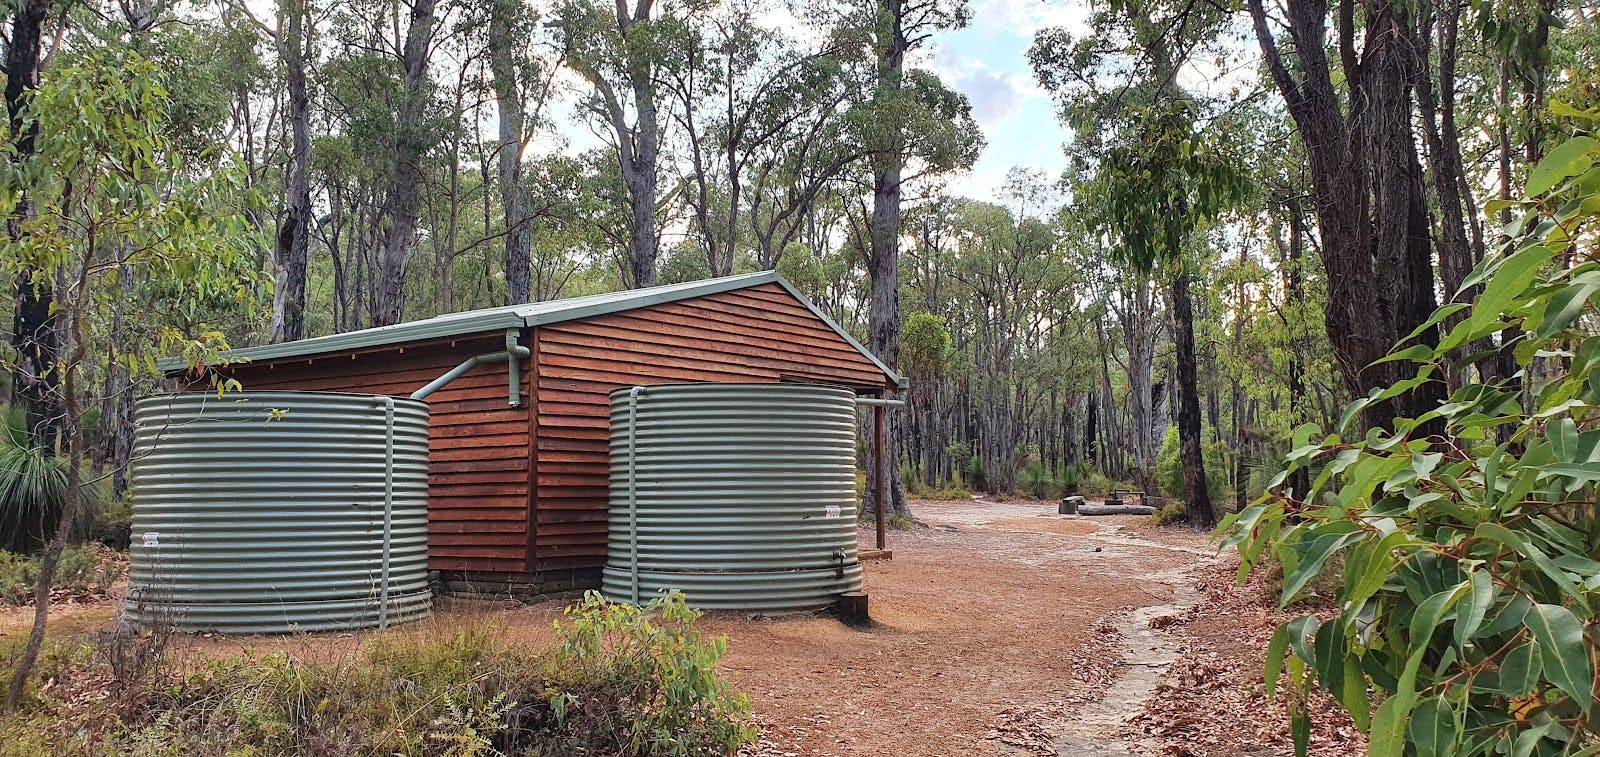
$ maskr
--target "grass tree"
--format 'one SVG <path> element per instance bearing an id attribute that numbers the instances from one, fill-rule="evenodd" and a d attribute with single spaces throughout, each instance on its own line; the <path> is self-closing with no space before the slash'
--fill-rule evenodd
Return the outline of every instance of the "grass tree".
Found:
<path id="1" fill-rule="evenodd" d="M 0 268 L 11 277 L 53 283 L 61 349 L 51 370 L 60 394 L 66 455 L 66 492 L 57 527 L 42 553 L 31 634 L 9 684 L 7 706 L 17 708 L 44 640 L 51 579 L 81 506 L 86 473 L 82 401 L 89 373 L 107 358 L 135 371 L 153 372 L 156 354 L 180 353 L 192 362 L 206 361 L 225 345 L 220 331 L 160 329 L 157 338 L 139 345 L 109 343 L 107 325 L 116 309 L 147 323 L 194 323 L 218 309 L 253 310 L 262 281 L 253 252 L 260 247 L 241 212 L 248 199 L 241 176 L 229 158 L 218 153 L 197 161 L 183 156 L 170 141 L 167 94 L 155 65 L 128 51 L 100 51 L 56 67 L 33 94 L 24 117 L 37 134 L 30 154 L 13 153 L 0 169 L 0 213 L 11 215 L 22 202 L 32 207 L 18 234 L 0 241 Z M 151 291 L 128 296 L 123 277 L 146 283 Z"/>

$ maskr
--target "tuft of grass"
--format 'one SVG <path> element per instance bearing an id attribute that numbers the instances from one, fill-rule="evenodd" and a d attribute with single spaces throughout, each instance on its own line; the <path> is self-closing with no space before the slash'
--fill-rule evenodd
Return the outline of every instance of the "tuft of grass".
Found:
<path id="1" fill-rule="evenodd" d="M 970 491 L 962 482 L 956 481 L 949 482 L 941 486 L 927 486 L 914 479 L 907 478 L 905 482 L 907 487 L 907 494 L 909 498 L 933 500 L 965 500 L 970 498 Z"/>
<path id="2" fill-rule="evenodd" d="M 7 443 L 0 445 L 0 548 L 17 552 L 36 552 L 49 539 L 60 518 L 66 499 L 68 466 L 65 460 L 40 450 Z"/>

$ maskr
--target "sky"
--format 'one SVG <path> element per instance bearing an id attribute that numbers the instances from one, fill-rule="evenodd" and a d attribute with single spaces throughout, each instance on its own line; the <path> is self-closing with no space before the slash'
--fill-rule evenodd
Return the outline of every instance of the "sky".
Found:
<path id="1" fill-rule="evenodd" d="M 1025 55 L 1037 31 L 1052 26 L 1084 27 L 1089 5 L 1081 0 L 973 0 L 971 25 L 964 29 L 942 33 L 932 40 L 930 59 L 924 64 L 949 86 L 966 95 L 988 143 L 972 169 L 947 179 L 948 192 L 986 201 L 996 198 L 1009 170 L 1017 166 L 1039 169 L 1053 180 L 1067 165 L 1062 148 L 1067 132 L 1057 119 L 1055 105 L 1033 76 Z"/>

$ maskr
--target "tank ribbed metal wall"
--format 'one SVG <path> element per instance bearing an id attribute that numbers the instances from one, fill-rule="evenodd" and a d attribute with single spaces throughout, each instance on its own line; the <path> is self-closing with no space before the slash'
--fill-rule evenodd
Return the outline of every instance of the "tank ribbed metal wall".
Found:
<path id="1" fill-rule="evenodd" d="M 693 384 L 618 390 L 611 395 L 611 482 L 608 561 L 603 574 L 603 593 L 620 601 L 648 600 L 663 588 L 683 590 L 692 606 L 767 614 L 811 611 L 831 605 L 839 593 L 861 589 L 862 573 L 856 547 L 855 408 L 853 391 L 809 385 Z"/>
<path id="2" fill-rule="evenodd" d="M 432 604 L 427 574 L 428 407 L 420 401 L 351 394 L 284 392 L 196 393 L 151 397 L 136 403 L 136 432 L 129 475 L 133 514 L 128 615 L 138 623 L 164 622 L 185 630 L 257 633 L 364 628 L 426 617 Z"/>

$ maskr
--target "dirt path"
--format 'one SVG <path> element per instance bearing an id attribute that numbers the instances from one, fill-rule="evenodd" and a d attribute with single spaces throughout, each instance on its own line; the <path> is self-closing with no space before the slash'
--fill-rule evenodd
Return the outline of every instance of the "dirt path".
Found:
<path id="1" fill-rule="evenodd" d="M 1148 618 L 1174 613 L 1172 605 L 1193 601 L 1173 590 L 1206 551 L 1202 534 L 1162 531 L 1158 541 L 1124 529 L 1138 517 L 1074 518 L 1060 516 L 1046 503 L 920 502 L 913 509 L 930 528 L 892 534 L 893 560 L 869 564 L 867 585 L 879 631 L 851 631 L 828 619 L 768 621 L 716 618 L 707 627 L 730 636 L 729 672 L 735 683 L 749 692 L 771 742 L 761 754 L 844 755 L 942 755 L 1027 754 L 990 738 L 1009 716 L 1045 713 L 1045 721 L 1027 724 L 1055 739 L 1072 733 L 1076 741 L 1057 745 L 1062 754 L 1086 754 L 1090 744 L 1117 745 L 1115 730 L 1146 699 L 1165 668 L 1116 666 L 1117 659 L 1176 658 L 1176 651 L 1155 649 Z M 1136 638 L 1126 649 L 1095 626 L 1111 616 L 1114 628 Z M 1094 709 L 1070 709 L 1066 705 L 1096 700 L 1108 683 L 1119 694 Z M 1049 744 L 1026 739 L 1037 751 L 1049 753 Z M 1071 726 L 1080 717 L 1095 725 Z"/>
<path id="2" fill-rule="evenodd" d="M 1167 631 L 1154 628 L 1196 601 L 1190 572 L 1211 561 L 1204 535 L 1186 530 L 1137 528 L 1138 516 L 1060 517 L 1050 502 L 914 502 L 914 513 L 927 527 L 891 534 L 892 560 L 868 563 L 866 583 L 877 628 L 857 631 L 827 616 L 761 620 L 729 615 L 710 615 L 701 622 L 705 631 L 730 637 L 724 670 L 735 686 L 748 693 L 765 735 L 749 755 L 900 755 L 911 757 L 986 755 L 1126 755 L 1123 721 L 1138 712 L 1179 652 Z M 547 644 L 559 603 L 489 609 L 445 609 L 426 621 L 388 633 L 444 634 L 484 622 L 511 641 L 541 646 Z M 189 645 L 213 653 L 286 651 L 302 659 L 335 658 L 357 651 L 371 632 L 298 637 L 192 638 Z M 68 627 L 99 625 L 110 619 L 109 607 L 59 614 Z M 0 617 L 0 637 L 20 630 L 7 617 Z"/>

